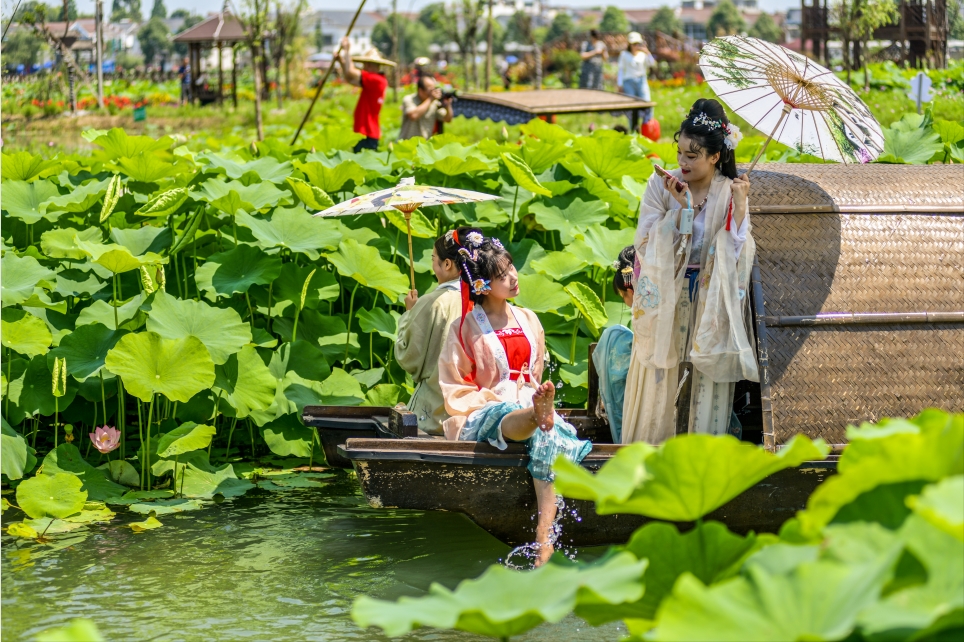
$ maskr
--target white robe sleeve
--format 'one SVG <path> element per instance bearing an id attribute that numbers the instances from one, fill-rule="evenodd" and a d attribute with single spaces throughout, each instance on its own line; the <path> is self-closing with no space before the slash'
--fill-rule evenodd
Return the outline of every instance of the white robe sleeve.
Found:
<path id="1" fill-rule="evenodd" d="M 730 236 L 734 244 L 734 256 L 739 257 L 743 246 L 745 242 L 749 226 L 749 212 L 744 217 L 739 229 L 734 225 L 730 225 Z"/>

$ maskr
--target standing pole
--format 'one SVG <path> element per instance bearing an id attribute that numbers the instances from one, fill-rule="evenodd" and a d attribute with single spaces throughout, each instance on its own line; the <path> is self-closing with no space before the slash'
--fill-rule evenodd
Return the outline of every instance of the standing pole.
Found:
<path id="1" fill-rule="evenodd" d="M 397 0 L 392 0 L 392 11 L 394 32 L 392 50 L 392 57 L 397 63 L 399 60 L 399 17 L 397 11 Z M 398 93 L 400 82 L 401 65 L 398 65 L 393 71 L 393 102 L 398 103 Z"/>
<path id="2" fill-rule="evenodd" d="M 490 88 L 493 58 L 493 0 L 488 0 L 488 7 L 487 43 L 485 73 L 485 79 L 482 90 L 487 92 Z"/>
<path id="3" fill-rule="evenodd" d="M 95 8 L 95 30 L 96 46 L 95 50 L 96 58 L 97 94 L 97 101 L 99 109 L 104 110 L 103 73 L 103 4 L 102 0 L 97 0 Z"/>
<path id="4" fill-rule="evenodd" d="M 217 44 L 218 52 L 218 105 L 223 107 L 223 89 L 224 85 L 223 62 L 223 43 L 219 41 Z"/>
<path id="5" fill-rule="evenodd" d="M 305 114 L 290 144 L 293 146 L 296 142 L 303 128 L 310 116 L 312 110 L 334 68 L 336 60 L 340 57 L 342 49 L 340 43 L 335 55 L 334 55 L 330 65 L 318 86 L 317 90 L 311 101 Z M 358 8 L 346 32 L 346 37 L 349 36 L 365 4 L 366 0 L 361 0 Z"/>

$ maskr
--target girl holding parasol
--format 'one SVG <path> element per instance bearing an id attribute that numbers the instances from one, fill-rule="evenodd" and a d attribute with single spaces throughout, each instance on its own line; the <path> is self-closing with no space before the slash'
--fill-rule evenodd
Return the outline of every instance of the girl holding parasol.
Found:
<path id="1" fill-rule="evenodd" d="M 459 247 L 460 267 L 461 317 L 452 323 L 439 360 L 439 379 L 446 410 L 450 416 L 443 424 L 446 437 L 453 440 L 484 441 L 505 450 L 507 441 L 525 442 L 530 460 L 528 468 L 534 480 L 539 512 L 536 533 L 538 552 L 537 566 L 545 563 L 552 554 L 551 526 L 556 514 L 556 508 L 551 466 L 559 454 L 579 463 L 591 450 L 591 443 L 577 439 L 575 430 L 554 411 L 555 386 L 550 382 L 540 383 L 546 353 L 544 332 L 536 313 L 507 303 L 519 293 L 518 277 L 510 255 L 498 239 L 484 237 L 480 230 L 460 227 L 452 236 Z"/>
<path id="2" fill-rule="evenodd" d="M 652 174 L 642 203 L 635 241 L 636 255 L 633 278 L 633 345 L 623 409 L 622 442 L 644 441 L 655 444 L 675 435 L 677 401 L 686 413 L 686 400 L 677 397 L 690 376 L 692 396 L 688 404 L 688 432 L 723 434 L 731 430 L 732 399 L 735 382 L 743 379 L 758 380 L 756 360 L 748 340 L 743 313 L 755 245 L 751 236 L 748 212 L 749 181 L 745 176 L 737 177 L 734 152 L 741 137 L 738 127 L 730 123 L 719 101 L 703 98 L 695 102 L 676 135 L 679 170 Z"/>

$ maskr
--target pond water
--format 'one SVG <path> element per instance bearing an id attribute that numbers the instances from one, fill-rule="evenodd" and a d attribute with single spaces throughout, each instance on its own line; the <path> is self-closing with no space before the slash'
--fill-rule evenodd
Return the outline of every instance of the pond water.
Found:
<path id="1" fill-rule="evenodd" d="M 510 550 L 460 514 L 369 508 L 350 472 L 339 471 L 323 488 L 293 488 L 270 492 L 255 490 L 244 496 L 188 514 L 160 516 L 164 527 L 136 535 L 125 523 L 144 519 L 121 508 L 112 523 L 88 527 L 86 539 L 59 550 L 5 535 L 6 524 L 23 516 L 17 511 L 7 511 L 2 540 L 2 641 L 32 640 L 37 633 L 80 616 L 94 620 L 107 640 L 385 640 L 375 629 L 361 630 L 349 618 L 352 600 L 362 594 L 388 599 L 424 594 L 433 580 L 452 588 L 463 579 L 479 576 L 489 564 L 502 560 Z M 620 623 L 594 629 L 572 615 L 556 625 L 545 625 L 513 640 L 618 640 L 626 631 Z M 404 640 L 480 640 L 480 636 L 421 628 Z"/>

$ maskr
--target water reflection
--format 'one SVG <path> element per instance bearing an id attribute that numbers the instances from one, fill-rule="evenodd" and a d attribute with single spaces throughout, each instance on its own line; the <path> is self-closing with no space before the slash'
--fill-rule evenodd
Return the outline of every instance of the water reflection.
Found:
<path id="1" fill-rule="evenodd" d="M 54 550 L 2 535 L 2 640 L 29 640 L 39 632 L 79 616 L 94 619 L 108 640 L 376 640 L 384 637 L 356 628 L 348 614 L 352 600 L 363 593 L 387 599 L 423 594 L 434 580 L 452 589 L 462 579 L 479 576 L 488 565 L 506 557 L 509 549 L 459 514 L 368 508 L 351 474 L 339 473 L 322 489 L 287 489 L 275 492 L 255 491 L 247 496 L 187 514 L 175 514 L 158 517 L 165 527 L 137 535 L 124 523 L 144 519 L 121 510 L 112 524 L 92 526 L 69 547 Z M 626 633 L 620 625 L 593 629 L 575 617 L 556 625 L 540 627 L 517 640 L 616 640 Z M 426 629 L 405 637 L 410 640 L 467 640 L 480 638 L 467 634 Z"/>

